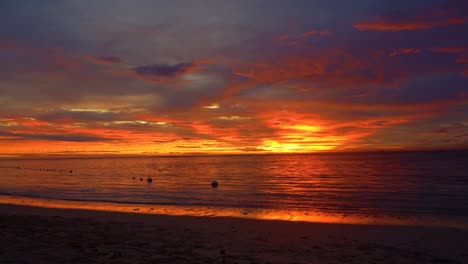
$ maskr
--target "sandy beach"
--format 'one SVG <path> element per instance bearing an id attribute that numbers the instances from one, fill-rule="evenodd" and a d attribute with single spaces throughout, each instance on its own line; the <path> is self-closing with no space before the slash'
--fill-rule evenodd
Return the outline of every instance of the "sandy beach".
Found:
<path id="1" fill-rule="evenodd" d="M 428 227 L 333 224 L 212 217 L 204 217 L 153 215 L 69 209 L 46 208 L 4 204 L 0 204 L 0 233 L 2 237 L 0 251 L 0 263 L 468 263 L 468 231 L 463 229 Z"/>

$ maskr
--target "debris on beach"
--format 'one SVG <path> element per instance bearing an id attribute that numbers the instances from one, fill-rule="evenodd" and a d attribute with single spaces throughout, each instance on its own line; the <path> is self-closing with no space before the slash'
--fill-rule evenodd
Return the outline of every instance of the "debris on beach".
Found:
<path id="1" fill-rule="evenodd" d="M 216 181 L 212 181 L 212 182 L 211 184 L 212 188 L 217 188 L 218 186 L 218 182 Z"/>

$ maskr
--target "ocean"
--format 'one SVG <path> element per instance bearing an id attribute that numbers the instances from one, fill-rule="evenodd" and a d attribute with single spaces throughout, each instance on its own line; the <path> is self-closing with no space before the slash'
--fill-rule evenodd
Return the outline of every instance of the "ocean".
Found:
<path id="1" fill-rule="evenodd" d="M 404 223 L 468 227 L 468 151 L 416 151 L 405 152 L 339 153 L 218 156 L 101 158 L 0 159 L 0 195 L 10 197 L 24 197 L 65 201 L 85 202 L 89 205 L 95 202 L 142 208 L 182 208 L 188 213 L 194 208 L 205 208 L 205 214 L 213 216 L 233 216 L 273 219 L 333 222 Z M 217 189 L 210 186 L 213 180 L 218 182 Z M 147 178 L 152 178 L 152 182 L 147 182 Z"/>

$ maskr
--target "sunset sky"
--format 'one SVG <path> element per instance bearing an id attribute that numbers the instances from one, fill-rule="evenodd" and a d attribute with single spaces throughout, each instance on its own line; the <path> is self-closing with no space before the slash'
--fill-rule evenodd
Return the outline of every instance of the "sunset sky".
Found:
<path id="1" fill-rule="evenodd" d="M 468 148 L 468 1 L 405 0 L 385 1 L 368 0 L 242 1 L 63 1 L 0 1 L 0 154 L 183 154 L 206 153 L 265 153 L 369 150 Z"/>

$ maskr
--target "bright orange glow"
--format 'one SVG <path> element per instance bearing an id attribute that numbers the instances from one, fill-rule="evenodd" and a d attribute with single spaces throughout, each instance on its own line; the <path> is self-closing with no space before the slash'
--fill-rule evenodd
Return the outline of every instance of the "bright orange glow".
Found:
<path id="1" fill-rule="evenodd" d="M 283 153 L 306 152 L 313 152 L 319 150 L 330 150 L 334 148 L 333 146 L 322 145 L 318 144 L 315 143 L 310 145 L 297 143 L 283 143 L 273 140 L 266 140 L 263 145 L 262 148 L 271 152 L 279 153 Z"/>
<path id="2" fill-rule="evenodd" d="M 42 23 L 16 31 L 10 29 L 25 26 L 3 23 L 7 32 L 0 37 L 1 76 L 0 87 L 0 155 L 90 153 L 182 155 L 228 153 L 271 153 L 395 149 L 434 149 L 467 148 L 466 106 L 468 99 L 465 89 L 468 74 L 467 51 L 464 30 L 468 20 L 457 4 L 415 4 L 411 10 L 379 6 L 376 10 L 360 4 L 350 5 L 350 12 L 342 14 L 329 7 L 315 8 L 315 0 L 304 5 L 311 13 L 300 12 L 293 2 L 283 5 L 285 12 L 265 12 L 256 16 L 234 16 L 229 23 L 214 22 L 198 9 L 186 14 L 189 19 L 181 21 L 183 30 L 172 24 L 171 13 L 148 20 L 139 10 L 145 5 L 131 5 L 125 19 L 135 22 L 125 26 L 114 24 L 115 18 L 95 12 L 80 12 L 79 16 L 91 16 L 62 23 L 63 28 L 54 40 L 46 33 L 40 41 L 30 31 L 43 32 Z M 233 4 L 232 10 L 252 15 L 253 6 Z M 11 4 L 12 16 L 23 14 L 19 5 Z M 87 28 L 75 21 L 96 21 L 96 27 Z M 442 135 L 433 133 L 448 124 L 456 124 Z M 286 22 L 287 13 L 298 19 L 295 23 Z M 259 27 L 251 27 L 256 18 L 261 22 Z M 189 23 L 191 18 L 201 23 Z M 10 19 L 18 24 L 22 19 Z M 83 11 L 90 7 L 83 3 Z M 46 14 L 47 19 L 56 18 Z"/>
<path id="3" fill-rule="evenodd" d="M 466 229 L 466 225 L 463 221 L 458 222 L 427 218 L 422 220 L 420 217 L 406 217 L 406 218 L 375 215 L 346 214 L 340 213 L 329 213 L 310 211 L 298 211 L 271 209 L 252 209 L 247 212 L 243 209 L 237 208 L 210 207 L 158 205 L 146 204 L 135 204 L 96 202 L 83 202 L 24 197 L 18 196 L 8 196 L 0 195 L 0 203 L 49 208 L 76 209 L 98 211 L 125 212 L 126 213 L 186 216 L 223 217 L 229 217 L 268 220 L 296 221 L 303 222 L 334 223 L 355 224 L 390 225 L 405 225 L 448 226 L 458 228 Z"/>

